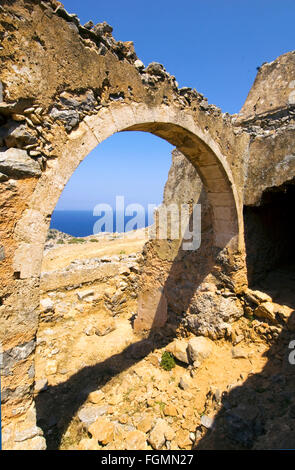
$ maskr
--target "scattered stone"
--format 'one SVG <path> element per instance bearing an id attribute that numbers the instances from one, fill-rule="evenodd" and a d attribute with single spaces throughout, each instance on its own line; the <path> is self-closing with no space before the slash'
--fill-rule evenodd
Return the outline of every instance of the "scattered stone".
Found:
<path id="1" fill-rule="evenodd" d="M 176 441 L 179 448 L 182 449 L 187 449 L 191 448 L 192 445 L 190 437 L 190 432 L 186 430 L 180 429 L 182 430 L 177 431 L 175 438 Z"/>
<path id="2" fill-rule="evenodd" d="M 123 398 L 123 395 L 120 393 L 115 393 L 108 397 L 108 403 L 111 405 L 117 405 L 122 402 Z"/>
<path id="3" fill-rule="evenodd" d="M 35 437 L 38 436 L 42 435 L 42 431 L 39 427 L 35 426 L 33 426 L 24 430 L 16 431 L 15 436 L 14 438 L 15 442 L 22 442 Z"/>
<path id="4" fill-rule="evenodd" d="M 167 347 L 167 351 L 172 353 L 175 358 L 181 362 L 188 364 L 189 364 L 188 352 L 187 351 L 188 344 L 186 340 L 184 339 L 176 339 Z"/>
<path id="5" fill-rule="evenodd" d="M 144 432 L 137 430 L 133 430 L 135 431 L 130 431 L 127 435 L 125 439 L 125 444 L 126 450 L 146 450 L 147 446 L 146 442 L 147 438 L 146 434 Z"/>
<path id="6" fill-rule="evenodd" d="M 94 32 L 98 35 L 104 36 L 105 35 L 111 35 L 112 31 L 113 33 L 113 28 L 108 23 L 104 21 L 104 22 L 96 24 L 94 28 Z"/>
<path id="7" fill-rule="evenodd" d="M 221 390 L 217 388 L 213 387 L 211 387 L 212 393 L 213 396 L 216 402 L 219 403 L 221 402 L 222 394 Z"/>
<path id="8" fill-rule="evenodd" d="M 35 392 L 39 393 L 46 390 L 48 385 L 48 380 L 45 378 L 41 379 L 40 379 L 35 382 Z"/>
<path id="9" fill-rule="evenodd" d="M 177 408 L 173 404 L 169 404 L 164 407 L 164 412 L 165 416 L 169 416 L 174 417 L 178 416 Z"/>
<path id="10" fill-rule="evenodd" d="M 108 444 L 114 440 L 115 427 L 114 424 L 103 417 L 99 417 L 98 419 L 89 426 L 88 431 L 92 436 L 95 440 L 103 444 L 103 445 L 107 445 Z"/>
<path id="11" fill-rule="evenodd" d="M 253 290 L 248 288 L 245 292 L 246 297 L 251 301 L 257 304 L 259 304 L 263 302 L 272 302 L 272 300 L 271 296 L 265 293 L 258 290 Z"/>
<path id="12" fill-rule="evenodd" d="M 41 299 L 40 304 L 43 311 L 45 313 L 53 311 L 54 307 L 54 305 L 53 301 L 49 298 L 43 298 L 45 299 Z"/>
<path id="13" fill-rule="evenodd" d="M 192 442 L 195 442 L 196 436 L 196 434 L 194 432 L 190 432 L 189 437 Z"/>
<path id="14" fill-rule="evenodd" d="M 155 62 L 153 62 L 149 64 L 145 70 L 147 74 L 148 72 L 149 74 L 161 77 L 165 77 L 166 76 L 166 72 L 164 67 L 162 64 Z"/>
<path id="15" fill-rule="evenodd" d="M 25 115 L 29 115 L 33 113 L 35 110 L 35 108 L 33 107 L 28 107 L 30 108 L 26 108 L 23 112 Z"/>
<path id="16" fill-rule="evenodd" d="M 46 365 L 45 372 L 47 376 L 56 374 L 57 370 L 57 362 L 54 360 L 49 360 Z"/>
<path id="17" fill-rule="evenodd" d="M 87 22 L 82 26 L 85 28 L 89 30 L 91 30 L 94 26 L 94 24 L 91 20 Z"/>
<path id="18" fill-rule="evenodd" d="M 147 358 L 147 359 L 153 366 L 158 367 L 161 361 L 159 359 L 156 355 L 152 355 Z"/>
<path id="19" fill-rule="evenodd" d="M 78 416 L 80 420 L 85 426 L 87 428 L 93 423 L 97 420 L 97 418 L 107 413 L 108 409 L 108 405 L 97 407 L 87 405 L 85 406 L 79 410 L 78 415 Z"/>
<path id="20" fill-rule="evenodd" d="M 85 328 L 84 332 L 87 336 L 91 336 L 95 334 L 96 332 L 96 327 L 92 326 L 94 325 L 89 325 Z"/>
<path id="21" fill-rule="evenodd" d="M 35 378 L 35 364 L 32 364 L 29 369 L 28 372 L 29 379 L 30 378 L 32 379 Z"/>
<path id="22" fill-rule="evenodd" d="M 233 339 L 233 344 L 236 345 L 243 341 L 244 339 L 244 335 L 242 334 L 240 335 L 235 336 L 234 341 Z"/>
<path id="23" fill-rule="evenodd" d="M 100 322 L 98 326 L 96 326 L 95 333 L 96 335 L 100 336 L 104 336 L 110 333 L 116 329 L 116 324 L 113 318 L 106 318 Z"/>
<path id="24" fill-rule="evenodd" d="M 36 150 L 30 150 L 29 153 L 30 157 L 42 157 L 42 154 L 41 156 L 40 151 Z"/>
<path id="25" fill-rule="evenodd" d="M 200 108 L 203 110 L 207 110 L 209 109 L 209 105 L 207 101 L 205 99 L 201 101 L 200 104 Z"/>
<path id="26" fill-rule="evenodd" d="M 201 418 L 201 425 L 208 429 L 212 429 L 214 424 L 214 418 L 212 418 L 206 415 L 202 415 Z"/>
<path id="27" fill-rule="evenodd" d="M 274 304 L 276 305 L 276 312 L 277 314 L 283 322 L 287 323 L 292 317 L 293 315 L 294 309 L 285 305 Z"/>
<path id="28" fill-rule="evenodd" d="M 78 111 L 74 110 L 60 110 L 56 108 L 53 108 L 50 113 L 50 117 L 55 120 L 60 121 L 64 124 L 67 131 L 71 131 L 74 127 L 76 127 L 79 122 L 79 115 Z"/>
<path id="29" fill-rule="evenodd" d="M 98 443 L 93 439 L 85 438 L 81 440 L 78 446 L 78 450 L 98 450 L 99 448 Z"/>
<path id="30" fill-rule="evenodd" d="M 0 245 L 0 261 L 3 261 L 5 258 L 5 253 L 4 246 L 2 245 Z M 0 181 L 1 179 L 1 173 L 0 175 Z"/>
<path id="31" fill-rule="evenodd" d="M 148 417 L 144 417 L 138 422 L 137 427 L 138 430 L 144 432 L 142 433 L 146 433 L 150 431 L 153 425 L 154 419 L 150 416 L 146 416 Z"/>
<path id="32" fill-rule="evenodd" d="M 88 397 L 89 401 L 94 404 L 97 404 L 102 401 L 102 400 L 105 396 L 104 392 L 101 390 L 97 390 L 92 392 L 91 392 Z"/>
<path id="33" fill-rule="evenodd" d="M 187 348 L 189 358 L 192 363 L 196 361 L 202 362 L 210 356 L 212 352 L 212 341 L 207 338 L 200 336 L 190 339 L 190 340 L 188 344 L 188 350 Z"/>
<path id="34" fill-rule="evenodd" d="M 20 114 L 12 114 L 12 118 L 13 120 L 18 122 L 22 122 L 26 120 L 26 117 L 24 115 Z"/>
<path id="35" fill-rule="evenodd" d="M 78 292 L 77 291 L 77 296 L 79 300 L 83 300 L 90 296 L 94 295 L 94 290 L 92 289 L 87 290 Z"/>
<path id="36" fill-rule="evenodd" d="M 122 414 L 124 415 L 120 415 L 119 418 L 119 423 L 123 424 L 127 424 L 129 420 L 129 416 L 126 414 Z"/>
<path id="37" fill-rule="evenodd" d="M 198 361 L 194 361 L 193 363 L 193 367 L 194 369 L 198 369 L 201 365 L 201 362 L 197 360 Z"/>
<path id="38" fill-rule="evenodd" d="M 175 434 L 174 430 L 168 425 L 166 421 L 160 418 L 158 419 L 157 419 L 156 423 L 151 432 L 149 436 L 149 442 L 155 450 L 160 450 L 163 446 L 165 444 L 166 440 L 171 440 L 174 438 Z"/>
<path id="39" fill-rule="evenodd" d="M 273 322 L 276 320 L 275 310 L 275 306 L 273 303 L 269 302 L 265 302 L 261 304 L 255 309 L 254 314 L 256 316 L 259 318 L 261 318 L 269 320 Z"/>
<path id="40" fill-rule="evenodd" d="M 179 383 L 179 388 L 181 388 L 183 390 L 187 390 L 189 387 L 189 385 L 185 382 L 183 378 L 181 376 Z"/>

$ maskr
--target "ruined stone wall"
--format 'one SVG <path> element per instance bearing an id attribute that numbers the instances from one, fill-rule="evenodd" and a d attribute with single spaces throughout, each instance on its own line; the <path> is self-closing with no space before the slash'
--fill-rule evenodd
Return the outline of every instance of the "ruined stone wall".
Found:
<path id="1" fill-rule="evenodd" d="M 254 84 L 250 91 L 246 101 L 239 114 L 232 117 L 237 133 L 247 133 L 249 137 L 249 145 L 245 152 L 245 158 L 243 162 L 244 180 L 244 217 L 247 261 L 248 279 L 250 283 L 254 282 L 279 263 L 294 259 L 292 248 L 292 240 L 294 236 L 291 223 L 295 169 L 294 163 L 295 95 L 295 51 L 282 55 L 272 62 L 263 64 L 259 69 Z M 167 192 L 168 200 L 171 201 L 173 190 L 176 198 L 178 188 L 183 200 L 188 200 L 195 183 L 194 177 L 190 173 L 190 164 L 185 158 L 180 167 L 174 164 L 174 173 Z"/>

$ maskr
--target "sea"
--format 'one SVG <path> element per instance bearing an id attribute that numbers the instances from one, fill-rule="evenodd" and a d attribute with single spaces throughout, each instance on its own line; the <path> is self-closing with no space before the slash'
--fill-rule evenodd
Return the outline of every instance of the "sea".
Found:
<path id="1" fill-rule="evenodd" d="M 84 237 L 94 234 L 94 225 L 102 217 L 93 215 L 93 211 L 79 210 L 55 210 L 52 215 L 50 227 L 52 229 L 56 229 L 60 231 L 76 237 Z M 95 233 L 110 231 L 117 232 L 116 220 L 117 221 L 116 213 L 114 210 L 113 215 L 113 230 L 108 230 L 109 227 L 106 227 L 105 224 L 101 226 L 99 231 L 96 230 Z M 133 228 L 141 228 L 149 226 L 148 213 L 146 209 L 145 214 L 145 219 L 143 223 L 136 224 Z M 124 229 L 126 226 L 127 222 L 131 220 L 132 216 L 123 215 L 124 219 Z M 122 232 L 121 228 L 119 231 Z"/>

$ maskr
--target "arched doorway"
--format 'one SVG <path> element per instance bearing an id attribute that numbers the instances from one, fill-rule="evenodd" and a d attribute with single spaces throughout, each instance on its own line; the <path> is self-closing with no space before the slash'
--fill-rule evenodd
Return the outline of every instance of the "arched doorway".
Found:
<path id="1" fill-rule="evenodd" d="M 197 169 L 208 195 L 212 218 L 214 235 L 213 246 L 217 253 L 225 250 L 229 253 L 228 257 L 234 259 L 235 255 L 243 253 L 243 223 L 241 215 L 241 204 L 229 165 L 207 130 L 203 131 L 196 123 L 192 115 L 170 106 L 149 107 L 143 104 L 128 105 L 121 103 L 101 109 L 96 115 L 86 117 L 77 128 L 70 133 L 59 157 L 48 161 L 47 169 L 42 175 L 38 182 L 26 209 L 16 227 L 16 232 L 19 243 L 14 259 L 14 268 L 20 279 L 32 280 L 32 291 L 38 296 L 39 283 L 34 281 L 39 279 L 44 244 L 52 213 L 65 185 L 81 161 L 97 145 L 108 137 L 117 132 L 139 130 L 152 133 L 166 140 L 177 147 Z M 239 268 L 235 267 L 239 284 L 243 285 L 245 281 L 241 273 L 244 267 L 240 263 Z M 29 331 L 34 337 L 37 332 Z"/>

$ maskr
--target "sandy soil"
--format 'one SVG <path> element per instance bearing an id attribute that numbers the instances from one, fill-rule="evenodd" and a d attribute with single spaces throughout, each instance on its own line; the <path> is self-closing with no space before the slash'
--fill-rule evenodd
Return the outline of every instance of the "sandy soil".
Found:
<path id="1" fill-rule="evenodd" d="M 115 238 L 110 240 L 106 239 L 97 239 L 97 242 L 90 242 L 88 237 L 84 243 L 74 244 L 56 245 L 45 254 L 42 264 L 42 272 L 55 271 L 53 270 L 61 269 L 67 266 L 74 260 L 79 260 L 105 256 L 112 256 L 122 254 L 128 255 L 132 253 L 140 252 L 147 240 L 141 236 L 137 238 L 129 236 L 124 237 L 126 238 Z"/>

